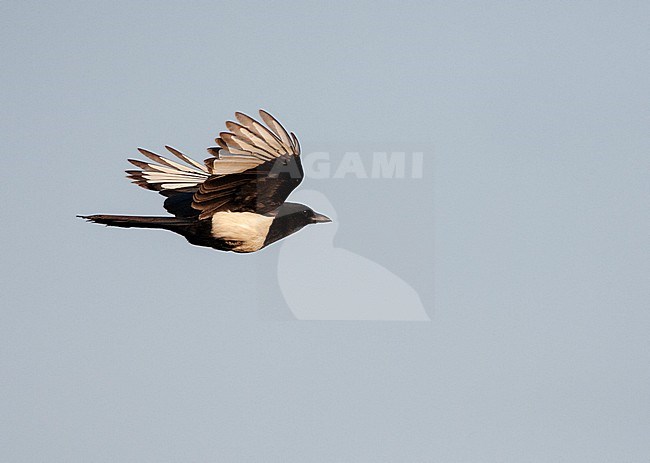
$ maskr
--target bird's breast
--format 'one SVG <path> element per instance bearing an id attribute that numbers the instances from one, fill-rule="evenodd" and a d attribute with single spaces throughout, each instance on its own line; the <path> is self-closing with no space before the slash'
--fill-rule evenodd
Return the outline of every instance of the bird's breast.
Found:
<path id="1" fill-rule="evenodd" d="M 211 233 L 214 238 L 221 240 L 232 247 L 232 251 L 244 253 L 257 251 L 263 247 L 267 235 L 274 218 L 250 212 L 237 212 L 223 211 L 215 213 L 211 220 Z"/>

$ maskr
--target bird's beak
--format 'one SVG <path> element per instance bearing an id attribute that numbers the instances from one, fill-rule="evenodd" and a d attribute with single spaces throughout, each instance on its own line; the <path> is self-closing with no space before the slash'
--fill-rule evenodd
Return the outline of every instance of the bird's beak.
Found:
<path id="1" fill-rule="evenodd" d="M 332 220 L 328 217 L 322 214 L 316 213 L 315 213 L 311 220 L 314 223 L 323 223 L 332 222 Z"/>

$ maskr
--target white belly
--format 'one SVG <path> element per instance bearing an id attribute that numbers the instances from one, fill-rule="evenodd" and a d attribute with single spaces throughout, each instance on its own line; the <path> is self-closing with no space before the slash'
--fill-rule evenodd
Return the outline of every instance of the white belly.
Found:
<path id="1" fill-rule="evenodd" d="M 273 221 L 273 217 L 269 217 L 250 212 L 233 212 L 226 211 L 222 212 L 217 212 L 212 218 L 211 233 L 213 237 L 226 241 L 229 245 L 233 246 L 233 251 L 245 253 L 257 251 L 263 247 L 270 226 Z"/>

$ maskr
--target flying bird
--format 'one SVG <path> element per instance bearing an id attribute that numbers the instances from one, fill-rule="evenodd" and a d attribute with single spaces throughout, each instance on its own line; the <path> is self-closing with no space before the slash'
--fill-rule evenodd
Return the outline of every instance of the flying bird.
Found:
<path id="1" fill-rule="evenodd" d="M 262 123 L 240 112 L 235 113 L 236 122 L 226 121 L 227 132 L 221 132 L 216 140 L 217 146 L 206 149 L 212 156 L 201 164 L 171 146 L 164 147 L 182 163 L 164 157 L 142 148 L 137 150 L 152 162 L 128 159 L 138 170 L 126 170 L 127 176 L 137 185 L 165 196 L 164 207 L 172 216 L 159 217 L 112 215 L 100 215 L 78 216 L 92 222 L 116 227 L 165 229 L 181 235 L 194 245 L 239 253 L 255 252 L 298 231 L 308 224 L 332 222 L 327 216 L 314 212 L 309 206 L 285 201 L 289 195 L 302 181 L 304 174 L 300 159 L 301 147 L 294 133 L 290 133 L 268 112 L 259 110 Z"/>

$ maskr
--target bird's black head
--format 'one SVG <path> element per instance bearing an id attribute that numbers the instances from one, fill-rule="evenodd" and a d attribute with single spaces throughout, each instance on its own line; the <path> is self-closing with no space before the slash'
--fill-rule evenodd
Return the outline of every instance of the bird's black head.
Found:
<path id="1" fill-rule="evenodd" d="M 276 220 L 281 219 L 284 221 L 297 225 L 301 228 L 306 225 L 316 223 L 324 223 L 331 222 L 330 218 L 322 214 L 316 212 L 306 205 L 295 203 L 290 203 L 286 202 L 280 207 L 276 216 Z"/>
<path id="2" fill-rule="evenodd" d="M 265 245 L 269 244 L 283 238 L 300 230 L 305 226 L 310 224 L 331 222 L 330 218 L 322 214 L 317 213 L 307 206 L 295 203 L 284 203 L 277 211 L 265 242 Z"/>

